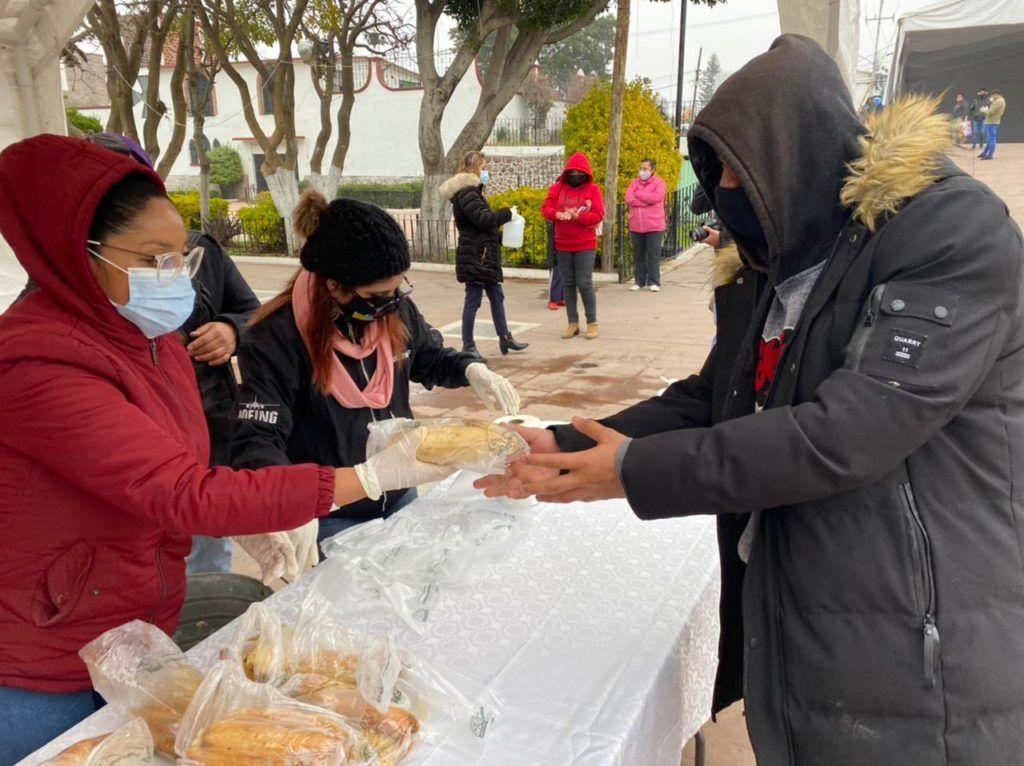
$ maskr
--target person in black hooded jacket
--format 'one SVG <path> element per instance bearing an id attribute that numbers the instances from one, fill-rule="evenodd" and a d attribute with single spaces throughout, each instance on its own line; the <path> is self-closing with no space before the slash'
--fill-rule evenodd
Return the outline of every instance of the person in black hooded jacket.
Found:
<path id="1" fill-rule="evenodd" d="M 370 424 L 390 418 L 413 418 L 409 400 L 409 383 L 450 388 L 470 386 L 488 407 L 494 405 L 508 415 L 519 411 L 519 398 L 510 382 L 488 370 L 477 356 L 445 348 L 441 334 L 427 323 L 409 296 L 412 290 L 405 275 L 411 265 L 408 243 L 396 221 L 381 208 L 346 198 L 329 203 L 315 190 L 305 192 L 295 211 L 295 231 L 305 240 L 300 255 L 302 267 L 283 292 L 258 310 L 239 354 L 242 383 L 233 424 L 232 464 L 235 469 L 304 463 L 343 467 L 357 465 L 365 459 Z M 336 510 L 319 522 L 318 542 L 360 522 L 392 514 L 416 498 L 415 487 L 384 492 Z"/>
<path id="2" fill-rule="evenodd" d="M 722 561 L 722 630 L 714 712 L 742 697 L 758 764 L 793 766 L 966 766 L 1019 763 L 1024 741 L 1024 462 L 1024 242 L 1003 201 L 948 160 L 951 133 L 936 99 L 909 95 L 859 125 L 838 67 L 808 38 L 785 35 L 720 86 L 687 135 L 693 169 L 757 279 L 736 275 L 737 302 L 719 305 L 719 340 L 700 373 L 606 420 L 526 433 L 535 453 L 509 475 L 481 481 L 491 494 L 531 495 L 557 502 L 624 496 L 642 519 L 716 513 Z M 779 148 L 781 133 L 796 139 Z"/>
<path id="3" fill-rule="evenodd" d="M 504 301 L 500 227 L 512 219 L 512 211 L 509 207 L 493 212 L 482 191 L 490 179 L 487 157 L 481 152 L 469 151 L 460 163 L 458 173 L 440 186 L 440 195 L 451 202 L 458 235 L 456 258 L 456 274 L 458 281 L 466 285 L 462 321 L 463 352 L 477 353 L 474 332 L 475 318 L 481 304 L 483 292 L 487 294 L 495 329 L 498 335 L 500 352 L 505 356 L 509 350 L 524 351 L 529 344 L 517 342 L 509 331 L 504 308 Z"/>
<path id="4" fill-rule="evenodd" d="M 261 303 L 232 260 L 212 236 L 199 232 L 190 232 L 188 244 L 204 248 L 204 257 L 193 283 L 197 295 L 194 312 L 179 331 L 192 360 L 210 436 L 210 466 L 230 466 L 231 425 L 238 389 L 231 359 L 243 342 L 249 320 Z M 231 571 L 231 543 L 229 539 L 194 536 L 192 549 L 187 560 L 187 574 Z"/>

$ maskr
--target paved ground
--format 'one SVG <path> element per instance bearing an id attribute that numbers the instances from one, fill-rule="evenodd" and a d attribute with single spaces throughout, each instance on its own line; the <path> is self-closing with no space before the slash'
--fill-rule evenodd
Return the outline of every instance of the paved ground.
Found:
<path id="1" fill-rule="evenodd" d="M 706 356 L 713 334 L 712 316 L 708 308 L 710 256 L 705 251 L 665 275 L 662 293 L 630 292 L 626 285 L 599 284 L 598 307 L 601 337 L 591 342 L 580 337 L 564 341 L 560 337 L 566 323 L 564 312 L 547 310 L 546 282 L 511 280 L 505 283 L 508 320 L 530 328 L 516 333 L 518 339 L 531 344 L 527 352 L 501 357 L 491 328 L 486 300 L 478 318 L 478 346 L 495 370 L 508 377 L 521 392 L 524 413 L 544 419 L 569 419 L 574 413 L 598 417 L 612 413 L 624 406 L 652 395 L 665 386 L 662 378 L 680 377 L 698 369 Z M 415 287 L 415 301 L 430 322 L 438 328 L 454 325 L 449 343 L 457 346 L 464 290 L 452 274 L 413 272 L 410 277 Z M 436 390 L 416 393 L 413 402 L 417 414 L 427 416 L 484 412 L 470 390 Z M 291 273 L 292 268 L 243 264 L 241 270 L 262 298 L 271 296 Z"/>
<path id="2" fill-rule="evenodd" d="M 515 279 L 505 285 L 508 318 L 513 322 L 523 323 L 529 327 L 516 335 L 532 345 L 525 353 L 501 357 L 495 340 L 485 340 L 487 308 L 480 310 L 479 346 L 497 371 L 511 379 L 521 391 L 525 413 L 544 419 L 567 419 L 575 414 L 600 417 L 654 394 L 665 385 L 662 378 L 682 377 L 697 370 L 707 354 L 713 334 L 712 318 L 708 309 L 710 252 L 700 252 L 664 276 L 661 294 L 631 293 L 625 285 L 609 284 L 599 286 L 598 307 L 602 337 L 595 341 L 559 339 L 566 320 L 562 312 L 550 312 L 546 306 L 546 284 Z M 953 157 L 965 171 L 985 182 L 1003 198 L 1018 223 L 1024 223 L 1024 144 L 999 145 L 994 162 L 980 162 L 970 150 L 959 146 L 952 151 Z M 754 766 L 755 762 L 746 733 L 742 705 L 738 703 L 703 728 L 708 744 L 707 766 Z M 459 323 L 463 291 L 452 275 L 414 272 L 415 299 L 429 321 L 439 328 Z M 419 392 L 412 401 L 418 415 L 484 413 L 474 396 L 466 390 Z M 242 271 L 264 300 L 278 290 L 292 272 L 291 267 L 242 265 Z M 683 766 L 693 765 L 693 742 L 684 753 Z M 448 340 L 458 345 L 457 336 Z"/>

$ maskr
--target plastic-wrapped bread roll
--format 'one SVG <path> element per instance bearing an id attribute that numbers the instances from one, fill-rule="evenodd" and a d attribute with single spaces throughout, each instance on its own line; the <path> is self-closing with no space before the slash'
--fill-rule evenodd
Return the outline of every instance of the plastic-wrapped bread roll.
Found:
<path id="1" fill-rule="evenodd" d="M 345 762 L 349 739 L 348 730 L 333 717 L 303 710 L 267 708 L 239 710 L 207 727 L 199 739 L 187 750 L 186 761 L 201 766 L 331 766 Z"/>
<path id="2" fill-rule="evenodd" d="M 414 430 L 422 436 L 415 453 L 415 459 L 426 464 L 452 467 L 480 473 L 502 473 L 514 461 L 526 456 L 529 452 L 528 444 L 518 434 L 487 421 L 453 418 L 443 418 L 431 420 L 394 419 L 371 424 L 368 454 L 374 454 L 395 443 Z"/>
<path id="3" fill-rule="evenodd" d="M 140 718 L 136 718 L 111 733 L 80 741 L 65 750 L 56 757 L 45 762 L 42 766 L 147 766 L 152 763 L 154 750 L 152 738 L 145 722 Z"/>

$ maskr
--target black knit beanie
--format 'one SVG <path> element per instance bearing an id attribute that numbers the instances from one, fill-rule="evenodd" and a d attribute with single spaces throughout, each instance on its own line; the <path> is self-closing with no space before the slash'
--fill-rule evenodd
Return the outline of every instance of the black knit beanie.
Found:
<path id="1" fill-rule="evenodd" d="M 307 270 L 334 280 L 347 287 L 358 287 L 393 277 L 409 269 L 411 260 L 406 236 L 393 217 L 382 209 L 374 205 L 347 198 L 337 199 L 327 204 L 323 196 L 308 191 L 300 201 L 295 213 L 296 232 L 307 238 L 300 252 L 301 265 Z"/>

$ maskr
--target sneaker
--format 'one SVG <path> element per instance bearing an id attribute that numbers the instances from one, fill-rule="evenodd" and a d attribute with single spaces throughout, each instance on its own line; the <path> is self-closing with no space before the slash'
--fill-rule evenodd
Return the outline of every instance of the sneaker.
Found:
<path id="1" fill-rule="evenodd" d="M 642 289 L 640 285 L 636 284 L 633 284 L 629 289 L 634 292 L 638 291 Z"/>
<path id="2" fill-rule="evenodd" d="M 650 291 L 655 293 L 660 292 L 660 286 L 656 284 L 653 284 L 648 287 L 649 292 Z"/>
<path id="3" fill-rule="evenodd" d="M 557 301 L 552 301 L 548 303 L 548 309 L 553 311 L 557 311 L 559 309 L 560 305 Z"/>
<path id="4" fill-rule="evenodd" d="M 556 302 L 558 307 L 563 308 L 567 307 L 566 306 L 566 302 L 563 300 Z"/>

